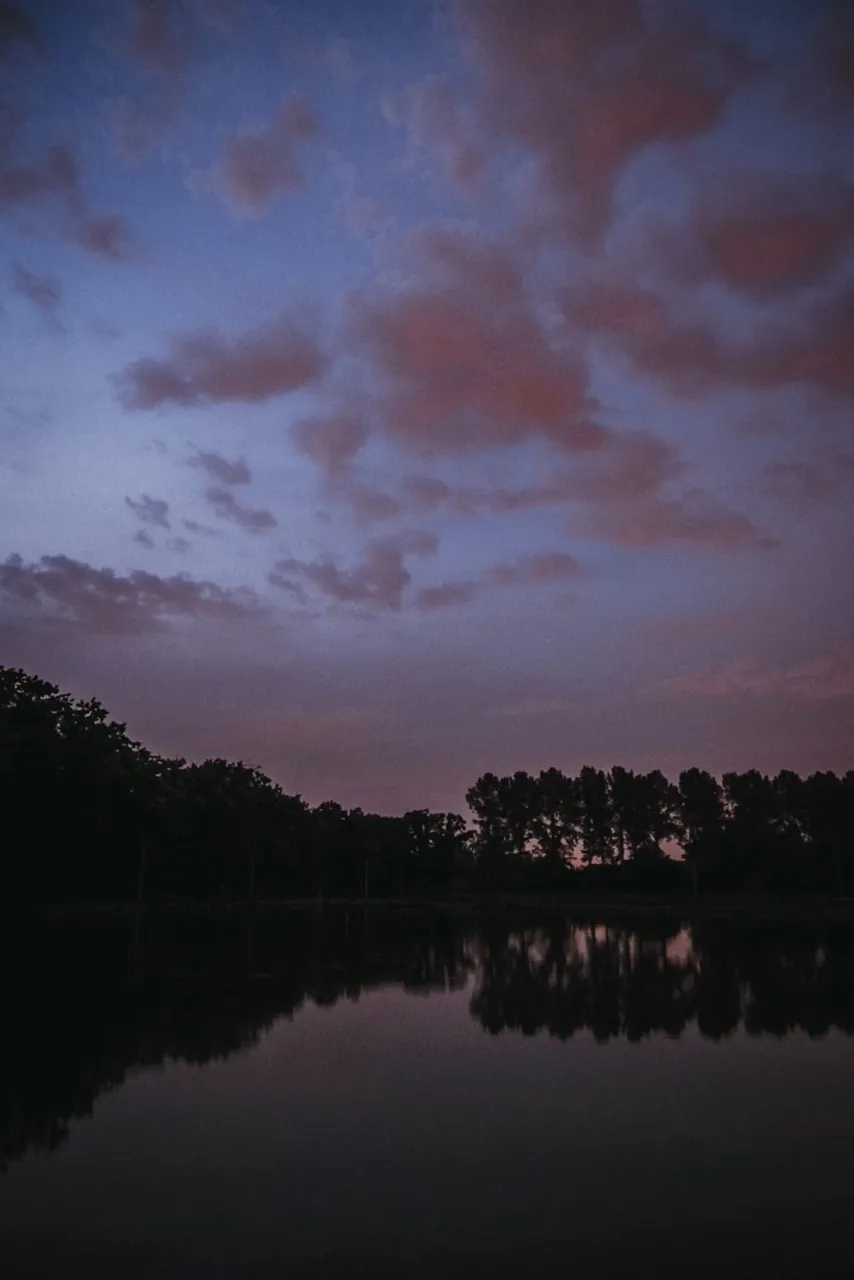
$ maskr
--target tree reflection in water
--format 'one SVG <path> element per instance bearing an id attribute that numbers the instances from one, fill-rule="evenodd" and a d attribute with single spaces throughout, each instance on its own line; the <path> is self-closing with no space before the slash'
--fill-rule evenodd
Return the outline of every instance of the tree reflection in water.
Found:
<path id="1" fill-rule="evenodd" d="M 718 1040 L 742 1028 L 747 1034 L 854 1032 L 854 943 L 845 922 L 815 925 L 706 921 L 689 926 L 645 920 L 601 923 L 560 918 L 523 924 L 501 917 L 461 918 L 449 913 L 330 911 L 150 917 L 139 932 L 121 916 L 85 926 L 67 923 L 4 932 L 0 984 L 0 1168 L 32 1149 L 53 1150 L 66 1139 L 71 1120 L 90 1114 L 96 1098 L 136 1071 L 178 1061 L 201 1065 L 251 1047 L 277 1019 L 292 1019 L 307 1002 L 328 1007 L 387 985 L 414 994 L 450 993 L 468 986 L 471 1017 L 488 1032 L 546 1033 L 565 1041 L 586 1030 L 601 1044 L 622 1036 L 633 1043 L 656 1033 L 677 1037 L 693 1028 L 702 1036 Z"/>

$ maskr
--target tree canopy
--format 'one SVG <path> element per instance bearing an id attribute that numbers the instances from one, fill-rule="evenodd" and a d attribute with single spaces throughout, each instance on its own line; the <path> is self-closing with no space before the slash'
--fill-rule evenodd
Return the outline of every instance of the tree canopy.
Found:
<path id="1" fill-rule="evenodd" d="M 4 856 L 0 865 L 0 902 L 71 901 L 221 902 L 300 897 L 401 897 L 469 889 L 624 889 L 850 893 L 854 858 L 854 771 L 801 776 L 786 770 L 772 778 L 756 770 L 715 776 L 689 767 L 672 783 L 658 769 L 644 774 L 616 765 L 608 771 L 585 765 L 574 777 L 554 767 L 535 773 L 482 774 L 465 794 L 472 821 L 457 814 L 416 810 L 397 817 L 345 809 L 331 800 L 314 806 L 284 790 L 254 765 L 214 757 L 197 763 L 157 756 L 132 739 L 95 699 L 76 700 L 49 683 L 18 669 L 0 667 L 0 803 Z"/>

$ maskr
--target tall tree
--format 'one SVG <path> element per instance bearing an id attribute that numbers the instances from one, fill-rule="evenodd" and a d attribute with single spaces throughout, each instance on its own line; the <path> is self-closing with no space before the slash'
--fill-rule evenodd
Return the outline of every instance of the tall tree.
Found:
<path id="1" fill-rule="evenodd" d="M 678 791 L 678 834 L 683 846 L 685 859 L 691 870 L 695 894 L 699 889 L 702 875 L 713 867 L 720 854 L 724 833 L 724 810 L 723 791 L 716 778 L 705 770 L 692 768 L 680 773 Z"/>
<path id="2" fill-rule="evenodd" d="M 581 810 L 578 788 L 575 780 L 555 767 L 540 772 L 535 784 L 535 801 L 532 829 L 540 854 L 552 864 L 564 864 L 570 861 L 580 836 Z"/>
<path id="3" fill-rule="evenodd" d="M 613 835 L 612 816 L 607 775 L 602 771 L 585 765 L 581 770 L 578 779 L 578 791 L 581 807 L 581 820 L 580 824 L 583 861 L 588 864 L 598 861 L 603 865 L 613 860 Z"/>

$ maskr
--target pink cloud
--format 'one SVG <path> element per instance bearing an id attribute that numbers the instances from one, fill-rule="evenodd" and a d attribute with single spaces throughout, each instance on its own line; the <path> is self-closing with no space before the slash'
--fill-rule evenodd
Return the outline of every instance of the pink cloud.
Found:
<path id="1" fill-rule="evenodd" d="M 601 450 L 577 457 L 573 469 L 561 469 L 539 482 L 515 488 L 455 485 L 428 475 L 404 476 L 395 494 L 369 489 L 347 476 L 337 488 L 336 495 L 347 501 L 359 521 L 377 523 L 403 513 L 427 514 L 442 508 L 461 516 L 506 515 L 537 507 L 553 506 L 569 508 L 571 529 L 621 547 L 640 548 L 679 543 L 720 551 L 769 550 L 777 546 L 776 540 L 759 528 L 749 516 L 734 509 L 702 487 L 685 483 L 685 464 L 674 446 L 647 431 L 611 432 Z"/>
<path id="2" fill-rule="evenodd" d="M 135 106 L 123 96 L 108 105 L 109 127 L 113 144 L 120 158 L 127 163 L 137 162 L 152 149 L 162 132 L 168 114 L 161 105 L 153 109 L 143 110 Z"/>
<path id="3" fill-rule="evenodd" d="M 777 460 L 765 465 L 762 472 L 760 487 L 765 494 L 795 506 L 810 507 L 833 500 L 854 483 L 854 453 L 841 453 L 808 462 L 800 459 Z"/>
<path id="4" fill-rule="evenodd" d="M 275 517 L 269 510 L 250 508 L 238 502 L 231 490 L 223 486 L 211 486 L 206 491 L 205 496 L 218 518 L 231 521 L 237 524 L 247 532 L 254 534 L 265 533 L 276 527 L 278 523 Z"/>
<path id="5" fill-rule="evenodd" d="M 80 245 L 100 257 L 115 261 L 125 261 L 129 256 L 133 242 L 133 236 L 124 218 L 120 215 L 90 215 L 83 216 L 77 223 L 73 232 L 73 238 Z"/>
<path id="6" fill-rule="evenodd" d="M 565 300 L 567 314 L 586 331 L 624 336 L 639 340 L 655 337 L 667 327 L 668 319 L 666 307 L 660 298 L 649 290 L 626 284 L 611 285 L 606 282 L 595 282 L 567 294 Z"/>
<path id="7" fill-rule="evenodd" d="M 404 561 L 411 556 L 422 558 L 435 554 L 439 543 L 435 535 L 419 531 L 374 540 L 367 545 L 357 563 L 351 569 L 341 569 L 330 558 L 311 563 L 288 557 L 278 561 L 269 575 L 270 584 L 303 595 L 302 583 L 307 583 L 337 602 L 362 605 L 372 609 L 399 611 L 402 607 L 404 591 L 413 578 Z"/>
<path id="8" fill-rule="evenodd" d="M 563 552 L 542 552 L 528 555 L 513 563 L 494 567 L 489 576 L 491 581 L 504 586 L 512 586 L 554 582 L 576 577 L 580 571 L 579 563 L 574 556 Z"/>
<path id="9" fill-rule="evenodd" d="M 539 321 L 522 303 L 496 310 L 487 294 L 472 293 L 462 282 L 456 287 L 423 287 L 386 299 L 358 300 L 353 309 L 351 345 L 369 365 L 383 391 L 378 397 L 378 415 L 386 433 L 419 453 L 461 452 L 512 444 L 538 436 L 566 450 L 596 449 L 607 433 L 590 420 L 591 403 L 586 366 L 577 354 L 552 347 Z"/>
<path id="10" fill-rule="evenodd" d="M 717 280 L 740 292 L 761 298 L 785 289 L 813 283 L 834 267 L 854 240 L 854 186 L 829 174 L 796 175 L 734 170 L 717 173 L 714 184 L 701 184 L 682 236 L 661 232 L 652 246 L 664 271 L 685 283 L 696 284 L 707 278 Z"/>
<path id="11" fill-rule="evenodd" d="M 230 590 L 208 581 L 199 581 L 182 575 L 165 578 L 139 569 L 124 576 L 62 555 L 42 557 L 37 563 L 25 564 L 20 556 L 12 555 L 0 567 L 0 595 L 6 604 L 33 612 L 45 620 L 91 634 L 138 635 L 159 631 L 167 618 L 186 617 L 215 620 L 235 620 L 262 616 L 263 608 L 254 593 L 246 589 Z"/>
<path id="12" fill-rule="evenodd" d="M 779 545 L 777 539 L 761 530 L 748 515 L 731 508 L 700 487 L 687 489 L 681 496 L 672 498 L 657 495 L 643 501 L 590 510 L 579 524 L 598 533 L 616 546 L 643 548 L 674 542 L 692 543 L 723 552 L 745 550 L 772 550 Z"/>
<path id="13" fill-rule="evenodd" d="M 67 197 L 77 197 L 79 185 L 79 172 L 76 160 L 69 148 L 63 144 L 54 144 L 47 148 L 39 160 L 27 162 L 16 162 L 0 149 L 0 204 L 22 204 L 44 196 L 56 195 Z"/>
<path id="14" fill-rule="evenodd" d="M 783 213 L 771 218 L 735 218 L 709 232 L 708 247 L 717 275 L 733 287 L 749 292 L 813 279 L 816 273 L 833 262 L 846 242 L 854 237 L 854 223 L 848 218 L 833 219 Z"/>
<path id="15" fill-rule="evenodd" d="M 849 644 L 832 653 L 821 655 L 804 662 L 764 670 L 751 660 L 741 660 L 718 672 L 677 677 L 666 682 L 666 687 L 673 692 L 706 697 L 767 697 L 798 701 L 823 701 L 854 697 L 854 645 Z"/>
<path id="16" fill-rule="evenodd" d="M 480 580 L 447 582 L 419 590 L 414 599 L 415 608 L 424 611 L 431 611 L 468 603 L 485 590 L 492 588 L 509 588 L 554 583 L 577 577 L 581 571 L 578 561 L 570 554 L 557 551 L 531 553 L 513 562 L 492 566 Z"/>
<path id="17" fill-rule="evenodd" d="M 662 382 L 675 395 L 690 398 L 733 386 L 759 391 L 800 383 L 841 394 L 854 388 L 854 289 L 845 284 L 835 295 L 817 300 L 791 319 L 762 320 L 748 337 L 741 339 L 721 332 L 708 317 L 682 318 L 647 293 L 630 287 L 589 286 L 565 301 L 566 311 L 576 324 L 602 336 L 631 360 L 637 370 Z"/>
<path id="18" fill-rule="evenodd" d="M 134 500 L 129 497 L 125 497 L 125 503 L 142 523 L 167 528 L 171 527 L 169 516 L 169 504 L 166 500 L 153 498 L 146 494 L 142 494 L 139 500 Z"/>
<path id="19" fill-rule="evenodd" d="M 64 238 L 101 257 L 117 260 L 127 257 L 132 241 L 132 235 L 124 219 L 118 215 L 96 215 L 91 212 L 81 190 L 79 165 L 72 151 L 64 144 L 54 144 L 48 147 L 40 157 L 26 161 L 16 160 L 10 152 L 11 135 L 15 132 L 14 126 L 6 138 L 0 138 L 0 205 L 15 206 L 41 205 L 45 201 L 58 200 L 60 209 L 56 229 Z"/>
<path id="20" fill-rule="evenodd" d="M 291 436 L 298 449 L 329 475 L 336 475 L 347 465 L 368 440 L 369 428 L 366 419 L 360 414 L 348 409 L 330 412 L 325 416 L 299 420 L 291 427 Z"/>
<path id="21" fill-rule="evenodd" d="M 168 403 L 190 406 L 231 402 L 259 403 L 314 382 L 322 373 L 324 358 L 315 339 L 287 318 L 281 318 L 235 338 L 228 338 L 214 331 L 190 333 L 172 339 L 170 356 L 164 359 L 140 358 L 126 368 L 119 379 L 120 396 L 126 408 L 149 409 Z"/>
<path id="22" fill-rule="evenodd" d="M 433 75 L 411 85 L 400 93 L 385 97 L 383 106 L 387 117 L 392 123 L 405 127 L 408 137 L 408 163 L 413 164 L 422 152 L 436 159 L 445 179 L 468 196 L 477 190 L 486 166 L 486 156 L 473 119 L 463 106 L 455 89 L 445 76 Z"/>
<path id="23" fill-rule="evenodd" d="M 744 78 L 748 63 L 736 48 L 672 6 L 651 10 L 635 0 L 610 0 L 592 5 L 580 0 L 532 4 L 525 0 L 470 0 L 459 7 L 471 51 L 484 82 L 483 126 L 491 136 L 509 136 L 536 157 L 542 194 L 551 205 L 555 226 L 586 239 L 600 235 L 609 221 L 615 185 L 627 162 L 652 142 L 677 142 L 706 132 L 719 122 L 729 96 Z"/>
<path id="24" fill-rule="evenodd" d="M 212 527 L 191 519 L 184 519 L 182 522 L 184 527 L 189 531 L 208 538 L 221 536 L 221 531 Z"/>
<path id="25" fill-rule="evenodd" d="M 579 506 L 572 523 L 582 531 L 591 532 L 617 546 L 639 548 L 656 546 L 671 542 L 693 544 L 718 551 L 765 550 L 776 548 L 777 541 L 759 529 L 747 515 L 735 510 L 699 486 L 685 486 L 671 493 L 668 488 L 680 481 L 685 466 L 674 447 L 651 434 L 639 431 L 616 435 L 607 450 L 575 476 L 568 487 Z"/>
<path id="26" fill-rule="evenodd" d="M 420 610 L 428 612 L 468 603 L 475 597 L 479 589 L 479 584 L 474 582 L 451 582 L 420 589 L 415 596 L 415 607 Z"/>
<path id="27" fill-rule="evenodd" d="M 129 47 L 146 68 L 168 77 L 174 77 L 184 68 L 186 51 L 177 31 L 178 7 L 174 0 L 131 0 L 131 30 L 129 38 Z"/>
<path id="28" fill-rule="evenodd" d="M 228 206 L 239 215 L 254 218 L 262 217 L 280 194 L 295 189 L 304 182 L 304 174 L 297 163 L 295 153 L 299 145 L 317 136 L 319 130 L 312 107 L 304 98 L 293 96 L 285 101 L 271 121 L 261 129 L 241 134 L 230 141 L 215 171 L 215 179 Z"/>
<path id="29" fill-rule="evenodd" d="M 12 286 L 14 290 L 29 301 L 42 315 L 49 324 L 58 325 L 57 311 L 61 298 L 61 289 L 58 281 L 52 277 L 40 276 L 14 263 L 11 274 Z"/>
<path id="30" fill-rule="evenodd" d="M 829 12 L 823 35 L 824 67 L 829 74 L 830 81 L 850 102 L 854 103 L 854 22 L 848 0 L 840 0 Z"/>
<path id="31" fill-rule="evenodd" d="M 212 480 L 220 484 L 239 486 L 249 484 L 253 477 L 245 458 L 241 457 L 232 461 L 217 452 L 200 450 L 188 460 L 188 465 L 204 470 Z"/>
<path id="32" fill-rule="evenodd" d="M 14 45 L 24 45 L 36 50 L 40 45 L 37 32 L 31 17 L 17 5 L 5 0 L 0 0 L 0 56 Z"/>
<path id="33" fill-rule="evenodd" d="M 390 494 L 355 483 L 349 483 L 346 487 L 346 499 L 355 518 L 361 524 L 371 524 L 390 519 L 402 512 L 404 507 L 400 500 Z"/>

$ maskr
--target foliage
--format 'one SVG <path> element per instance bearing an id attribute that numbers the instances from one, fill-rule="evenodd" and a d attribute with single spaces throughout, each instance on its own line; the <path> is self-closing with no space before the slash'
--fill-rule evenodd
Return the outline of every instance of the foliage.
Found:
<path id="1" fill-rule="evenodd" d="M 38 901 L 226 901 L 304 897 L 392 897 L 449 893 L 458 889 L 679 890 L 850 893 L 854 856 L 854 773 L 767 776 L 755 770 L 725 774 L 721 781 L 696 767 L 682 773 L 676 786 L 656 770 L 644 775 L 615 765 L 608 773 L 585 765 L 575 778 L 553 767 L 538 774 L 482 775 L 466 794 L 474 826 L 456 814 L 415 810 L 397 818 L 347 809 L 329 800 L 312 808 L 299 795 L 290 795 L 253 765 L 213 758 L 197 763 L 158 757 L 131 739 L 95 700 L 76 701 L 52 685 L 19 669 L 0 668 L 0 810 L 6 855 L 0 863 L 0 901 L 19 906 Z M 684 862 L 669 859 L 676 843 L 684 850 Z"/>

